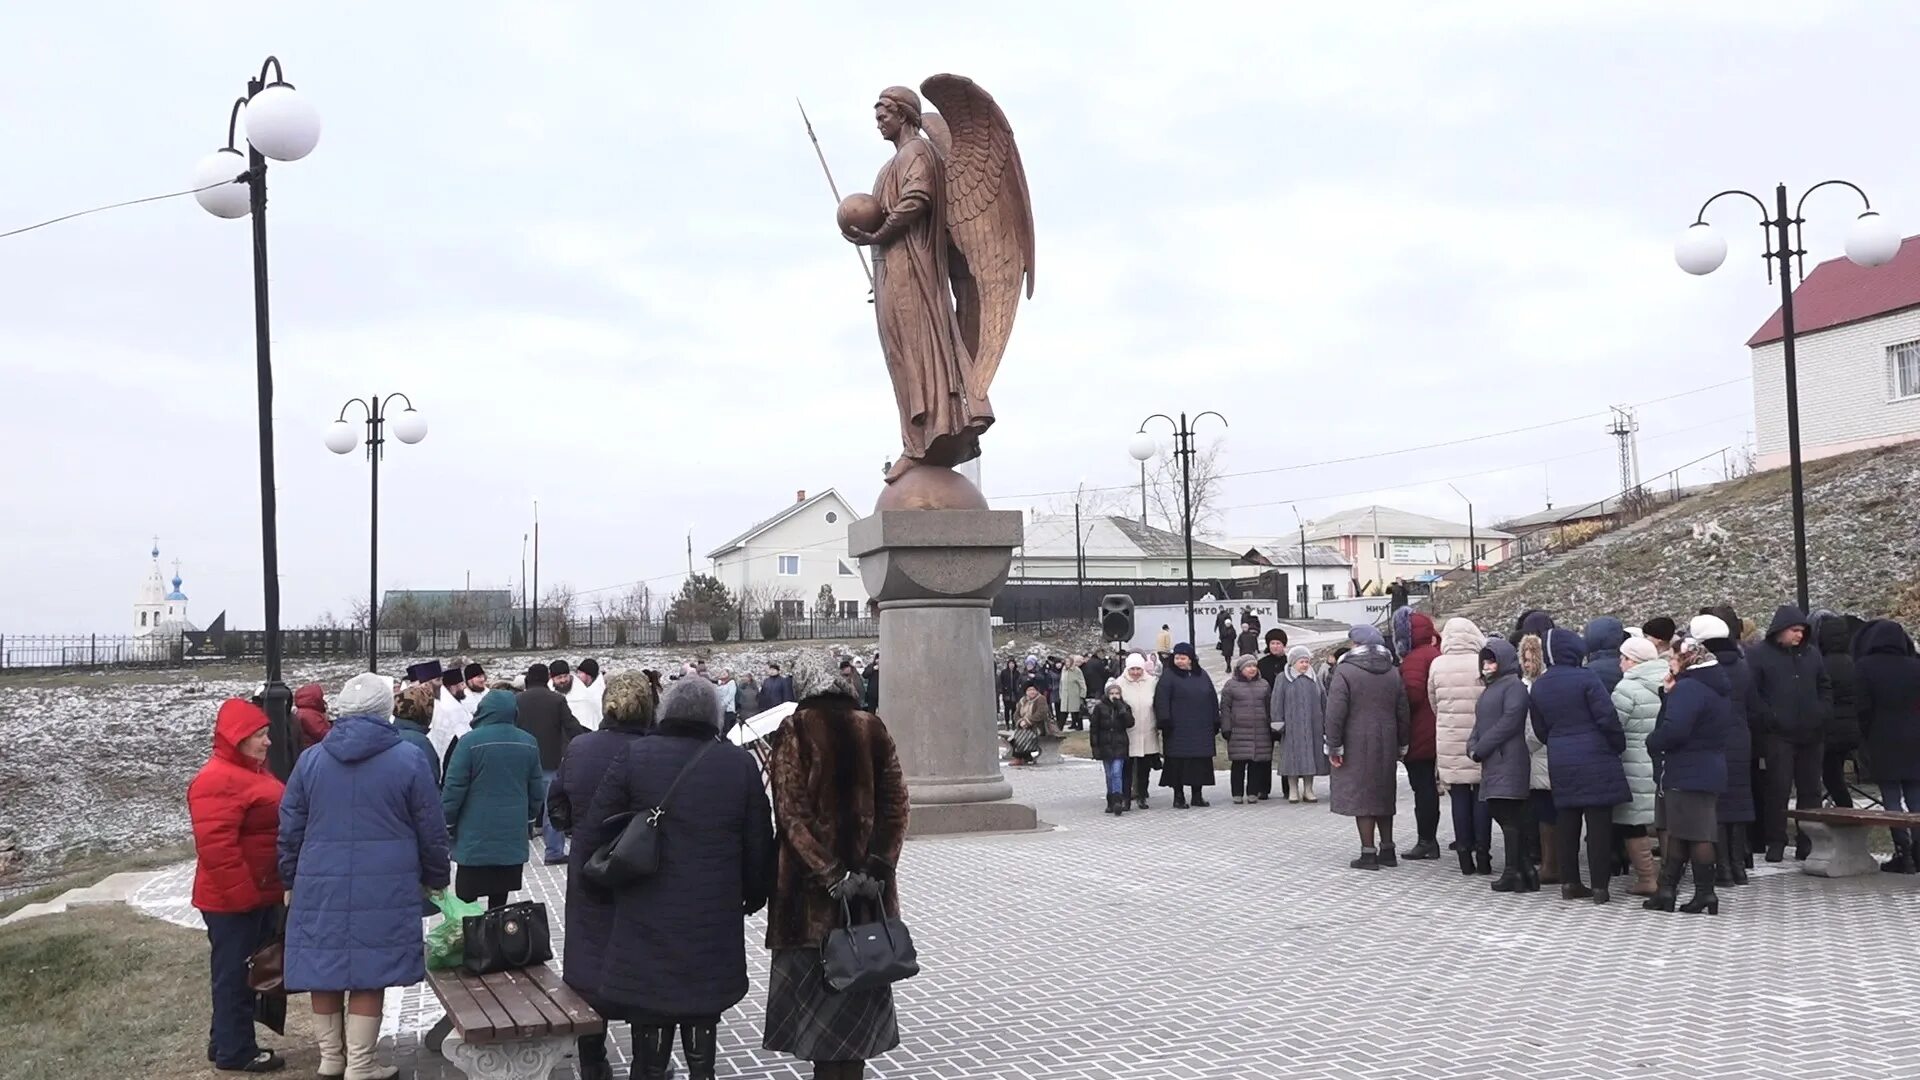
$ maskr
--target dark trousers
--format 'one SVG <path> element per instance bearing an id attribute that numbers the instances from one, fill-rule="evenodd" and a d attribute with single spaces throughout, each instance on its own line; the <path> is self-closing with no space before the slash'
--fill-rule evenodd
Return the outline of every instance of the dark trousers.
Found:
<path id="1" fill-rule="evenodd" d="M 1533 824 L 1530 801 L 1525 799 L 1490 799 L 1485 802 L 1490 817 L 1499 824 L 1502 833 L 1505 867 L 1516 870 L 1530 863 L 1528 834 L 1532 832 Z"/>
<path id="2" fill-rule="evenodd" d="M 1767 736 L 1767 767 L 1768 839 L 1770 843 L 1785 844 L 1788 835 L 1786 809 L 1790 789 L 1797 809 L 1818 809 L 1822 805 L 1824 793 L 1823 777 L 1824 743 L 1795 743 L 1776 736 Z"/>
<path id="3" fill-rule="evenodd" d="M 1440 820 L 1436 765 L 1434 760 L 1420 761 L 1409 760 L 1404 762 L 1410 787 L 1414 796 L 1414 811 L 1418 842 L 1437 844 L 1437 831 Z"/>
<path id="4" fill-rule="evenodd" d="M 1846 778 L 1846 766 L 1852 754 L 1852 749 L 1827 745 L 1823 755 L 1823 785 L 1828 797 L 1836 807 L 1851 808 L 1854 804 Z"/>
<path id="5" fill-rule="evenodd" d="M 1016 698 L 1004 696 L 1001 699 L 1002 713 L 1001 726 L 1006 729 L 1011 729 L 1013 725 L 1016 706 Z"/>
<path id="6" fill-rule="evenodd" d="M 1272 766 L 1270 761 L 1236 761 L 1230 761 L 1230 790 L 1233 797 L 1256 797 L 1271 794 Z"/>
<path id="7" fill-rule="evenodd" d="M 1557 808 L 1556 842 L 1559 876 L 1564 883 L 1576 884 L 1580 883 L 1579 863 L 1580 841 L 1584 824 L 1590 878 L 1594 887 L 1606 887 L 1611 876 L 1611 852 L 1612 840 L 1611 807 L 1591 807 L 1569 808 Z"/>
<path id="8" fill-rule="evenodd" d="M 1479 785 L 1452 784 L 1449 788 L 1450 807 L 1457 850 L 1486 852 L 1491 848 L 1492 815 L 1489 803 L 1479 798 Z"/>
<path id="9" fill-rule="evenodd" d="M 201 912 L 210 944 L 212 1016 L 209 1037 L 214 1064 L 221 1069 L 236 1069 L 250 1062 L 259 1051 L 254 1028 L 255 995 L 248 985 L 248 959 L 273 933 L 277 906 L 241 913 Z"/>
<path id="10" fill-rule="evenodd" d="M 1146 757 L 1128 757 L 1127 762 L 1127 769 L 1133 800 L 1144 800 L 1149 797 L 1151 770 Z"/>

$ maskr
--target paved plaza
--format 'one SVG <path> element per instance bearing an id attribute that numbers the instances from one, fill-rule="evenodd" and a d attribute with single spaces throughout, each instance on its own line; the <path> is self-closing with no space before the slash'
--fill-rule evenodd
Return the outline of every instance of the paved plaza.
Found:
<path id="1" fill-rule="evenodd" d="M 1166 798 L 1117 820 L 1103 814 L 1100 771 L 1089 762 L 1011 772 L 1016 792 L 1055 827 L 1041 834 L 912 841 L 900 867 L 905 913 L 919 944 L 924 973 L 898 989 L 903 1046 L 869 1070 L 877 1077 L 1132 1080 L 1239 1078 L 1713 1078 L 1875 1080 L 1920 1076 L 1920 968 L 1914 954 L 1920 895 L 1912 877 L 1811 878 L 1786 866 L 1765 868 L 1729 896 L 1719 917 L 1654 914 L 1622 901 L 1601 909 L 1554 894 L 1498 897 L 1447 860 L 1364 874 L 1345 867 L 1357 847 L 1350 824 L 1318 806 L 1231 805 L 1222 789 L 1207 810 L 1173 811 Z M 760 918 L 749 922 L 753 990 L 722 1027 L 720 1076 L 805 1078 L 808 1067 L 757 1049 L 767 970 Z M 459 1075 L 418 1048 L 418 1035 L 439 1013 L 430 994 L 411 988 L 392 1021 L 399 1062 L 434 1080 Z M 175 870 L 156 879 L 134 903 L 185 923 L 187 875 Z M 557 930 L 562 910 L 562 868 L 528 867 L 532 898 L 548 902 Z"/>

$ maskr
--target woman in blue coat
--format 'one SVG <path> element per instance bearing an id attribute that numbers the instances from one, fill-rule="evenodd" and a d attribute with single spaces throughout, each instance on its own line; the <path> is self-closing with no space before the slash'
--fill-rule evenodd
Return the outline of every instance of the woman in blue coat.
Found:
<path id="1" fill-rule="evenodd" d="M 1675 893 L 1687 862 L 1692 864 L 1696 895 L 1679 910 L 1717 914 L 1719 905 L 1715 889 L 1715 846 L 1720 834 L 1715 812 L 1719 795 L 1727 785 L 1729 764 L 1724 746 L 1736 723 L 1730 698 L 1731 684 L 1707 641 L 1726 638 L 1728 628 L 1720 618 L 1700 615 L 1691 622 L 1687 639 L 1673 652 L 1673 669 L 1660 718 L 1647 739 L 1647 749 L 1662 757 L 1661 792 L 1665 837 L 1658 890 L 1642 906 L 1651 910 L 1675 911 Z"/>
<path id="2" fill-rule="evenodd" d="M 335 702 L 339 717 L 324 742 L 301 756 L 288 781 L 280 809 L 277 869 L 292 898 L 285 931 L 284 983 L 289 992 L 310 992 L 318 1033 L 321 1075 L 390 1080 L 397 1071 L 375 1064 L 385 987 L 412 985 L 425 977 L 421 910 L 422 892 L 444 889 L 449 883 L 447 828 L 428 755 L 402 740 L 389 721 L 394 698 L 390 679 L 365 672 L 348 681 Z"/>
<path id="3" fill-rule="evenodd" d="M 1626 746 L 1625 734 L 1600 675 L 1583 665 L 1587 653 L 1582 635 L 1557 627 L 1549 631 L 1543 644 L 1546 668 L 1532 685 L 1530 710 L 1533 732 L 1547 748 L 1549 772 L 1557 818 L 1555 832 L 1563 900 L 1590 898 L 1601 905 L 1610 901 L 1608 882 L 1612 865 L 1611 820 L 1613 807 L 1631 800 L 1631 792 L 1620 757 Z M 1578 859 L 1583 825 L 1586 833 L 1589 874 L 1594 884 L 1591 889 L 1581 884 Z"/>
<path id="4" fill-rule="evenodd" d="M 1217 691 L 1208 675 L 1200 667 L 1192 644 L 1183 642 L 1174 646 L 1172 666 L 1162 671 L 1154 696 L 1154 721 L 1161 732 L 1164 764 L 1160 785 L 1174 790 L 1174 808 L 1207 807 L 1201 791 L 1215 782 L 1213 769 L 1216 737 L 1219 731 L 1219 707 Z"/>
<path id="5" fill-rule="evenodd" d="M 522 889 L 524 865 L 529 857 L 528 824 L 539 819 L 547 794 L 537 738 L 517 726 L 517 698 L 508 690 L 492 690 L 481 699 L 469 730 L 452 746 L 442 794 L 443 813 L 454 835 L 452 856 L 458 867 L 455 879 L 455 894 L 464 901 L 486 899 L 489 908 L 504 907 L 510 895 Z"/>
<path id="6" fill-rule="evenodd" d="M 1526 839 L 1531 823 L 1530 792 L 1531 754 L 1525 738 L 1530 701 L 1527 687 L 1521 682 L 1518 652 L 1513 645 L 1498 637 L 1490 637 L 1477 655 L 1485 690 L 1475 702 L 1475 720 L 1465 748 L 1468 758 L 1482 767 L 1479 795 L 1502 830 L 1505 866 L 1502 874 L 1490 886 L 1494 892 L 1537 892 L 1540 885 L 1538 869 L 1531 860 Z"/>

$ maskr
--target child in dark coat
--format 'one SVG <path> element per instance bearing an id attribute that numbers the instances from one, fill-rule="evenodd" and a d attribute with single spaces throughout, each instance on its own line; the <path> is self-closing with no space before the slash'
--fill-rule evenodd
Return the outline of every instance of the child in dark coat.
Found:
<path id="1" fill-rule="evenodd" d="M 1103 698 L 1093 706 L 1089 728 L 1090 755 L 1102 763 L 1105 776 L 1107 797 L 1107 813 L 1117 816 L 1125 813 L 1128 807 L 1126 791 L 1126 764 L 1130 751 L 1129 732 L 1136 722 L 1131 706 L 1123 699 L 1120 680 L 1112 679 L 1106 683 Z"/>

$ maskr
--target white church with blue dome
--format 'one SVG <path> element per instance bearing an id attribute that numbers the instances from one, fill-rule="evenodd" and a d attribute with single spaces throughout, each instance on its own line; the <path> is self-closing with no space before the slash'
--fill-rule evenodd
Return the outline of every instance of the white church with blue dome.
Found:
<path id="1" fill-rule="evenodd" d="M 137 637 L 153 637 L 176 639 L 185 633 L 199 630 L 187 618 L 187 597 L 183 592 L 178 559 L 174 561 L 174 572 L 170 590 L 163 581 L 157 537 L 151 550 L 152 564 L 135 604 L 133 633 Z"/>

